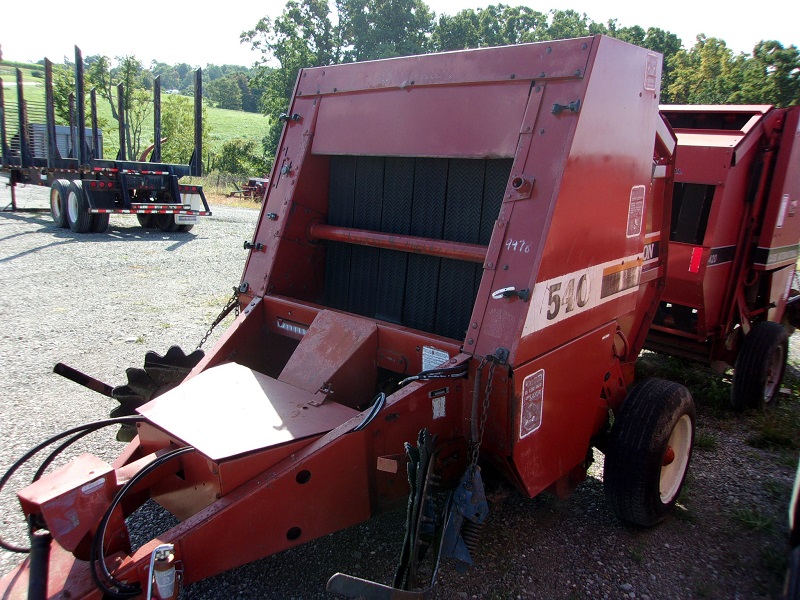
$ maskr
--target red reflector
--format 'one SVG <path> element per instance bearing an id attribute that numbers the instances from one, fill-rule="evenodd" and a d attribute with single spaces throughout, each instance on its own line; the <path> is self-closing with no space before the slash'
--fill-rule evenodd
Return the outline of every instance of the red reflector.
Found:
<path id="1" fill-rule="evenodd" d="M 196 186 L 192 186 L 191 190 L 192 192 L 196 192 L 197 191 L 197 187 Z"/>
<path id="2" fill-rule="evenodd" d="M 700 269 L 701 261 L 702 257 L 703 249 L 702 247 L 696 247 L 692 249 L 691 259 L 689 267 L 689 273 L 698 273 Z"/>
<path id="3" fill-rule="evenodd" d="M 97 186 L 97 182 L 95 181 L 91 181 L 89 186 L 93 188 Z"/>

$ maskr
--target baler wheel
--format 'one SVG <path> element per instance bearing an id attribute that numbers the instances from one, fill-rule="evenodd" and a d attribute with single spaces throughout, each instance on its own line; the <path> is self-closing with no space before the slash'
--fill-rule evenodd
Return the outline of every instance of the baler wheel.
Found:
<path id="1" fill-rule="evenodd" d="M 676 383 L 658 379 L 648 379 L 635 386 L 630 392 L 617 416 L 610 433 L 605 459 L 604 482 L 606 499 L 611 510 L 619 519 L 641 526 L 652 526 L 663 520 L 672 509 L 679 495 L 689 466 L 694 436 L 695 406 L 687 388 Z"/>
<path id="2" fill-rule="evenodd" d="M 784 374 L 788 355 L 788 334 L 780 323 L 765 321 L 755 324 L 745 337 L 736 360 L 731 391 L 731 403 L 734 409 L 758 408 L 773 405 L 776 401 Z"/>
<path id="3" fill-rule="evenodd" d="M 155 228 L 155 215 L 151 213 L 144 214 L 137 214 L 137 219 L 141 227 L 146 228 Z"/>
<path id="4" fill-rule="evenodd" d="M 50 203 L 51 213 L 55 226 L 61 228 L 65 228 L 69 226 L 67 218 L 66 205 L 68 192 L 70 184 L 69 180 L 59 179 L 52 183 L 50 193 Z"/>
<path id="5" fill-rule="evenodd" d="M 76 233 L 87 233 L 90 229 L 92 220 L 92 216 L 89 212 L 89 203 L 83 186 L 83 182 L 79 180 L 75 180 L 70 183 L 66 201 L 68 223 L 71 230 Z"/>

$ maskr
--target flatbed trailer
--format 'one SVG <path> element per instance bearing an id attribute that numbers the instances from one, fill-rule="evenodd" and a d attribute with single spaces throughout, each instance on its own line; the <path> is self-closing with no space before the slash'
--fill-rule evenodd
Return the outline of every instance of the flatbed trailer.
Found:
<path id="1" fill-rule="evenodd" d="M 767 105 L 748 106 L 661 106 L 661 112 L 677 134 L 677 146 L 670 235 L 652 241 L 647 250 L 648 259 L 655 258 L 666 243 L 670 246 L 664 294 L 644 347 L 723 368 L 734 367 L 731 401 L 736 409 L 753 408 L 774 402 L 780 389 L 788 354 L 788 336 L 800 323 L 800 290 L 795 279 L 800 237 L 800 107 L 782 109 Z"/>
<path id="2" fill-rule="evenodd" d="M 45 59 L 44 79 L 45 97 L 43 109 L 37 116 L 43 123 L 34 122 L 25 95 L 21 69 L 16 69 L 16 118 L 11 118 L 12 104 L 6 100 L 4 87 L 0 78 L 0 174 L 7 175 L 11 189 L 11 203 L 6 209 L 17 210 L 15 187 L 21 183 L 50 187 L 50 212 L 56 225 L 69 228 L 76 233 L 98 233 L 106 230 L 110 214 L 137 215 L 140 225 L 170 232 L 190 230 L 201 216 L 210 216 L 211 212 L 201 186 L 180 184 L 181 177 L 202 175 L 202 77 L 199 68 L 195 74 L 194 109 L 194 151 L 189 164 L 170 164 L 161 162 L 161 101 L 160 78 L 155 79 L 153 92 L 154 142 L 138 160 L 126 155 L 128 133 L 123 99 L 125 91 L 122 84 L 117 86 L 118 108 L 119 151 L 113 160 L 103 159 L 102 133 L 98 128 L 96 90 L 90 90 L 90 127 L 86 126 L 83 59 L 80 50 L 75 47 L 75 93 L 70 98 L 70 123 L 67 127 L 56 125 L 53 91 L 53 65 Z"/>

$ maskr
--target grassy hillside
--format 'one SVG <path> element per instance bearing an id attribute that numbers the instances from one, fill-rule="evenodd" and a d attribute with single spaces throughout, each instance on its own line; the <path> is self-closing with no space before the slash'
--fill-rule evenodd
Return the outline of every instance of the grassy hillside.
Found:
<path id="1" fill-rule="evenodd" d="M 16 67 L 22 69 L 25 85 L 23 89 L 30 122 L 44 122 L 44 71 L 42 66 L 3 61 L 0 65 L 0 77 L 5 85 L 3 89 L 7 123 L 10 130 L 17 128 L 11 124 L 16 122 L 17 116 Z M 260 143 L 267 132 L 270 120 L 262 114 L 213 108 L 206 103 L 206 119 L 205 126 L 208 133 L 209 145 L 206 151 L 214 155 L 220 151 L 225 141 L 236 138 L 255 139 Z M 105 100 L 98 98 L 98 123 L 104 134 L 103 146 L 105 158 L 115 157 L 118 147 L 117 123 L 112 119 L 110 107 Z M 149 113 L 143 124 L 143 147 L 152 143 L 153 135 L 152 105 Z M 171 99 L 168 95 L 162 93 L 162 105 Z M 90 116 L 87 110 L 87 124 Z"/>

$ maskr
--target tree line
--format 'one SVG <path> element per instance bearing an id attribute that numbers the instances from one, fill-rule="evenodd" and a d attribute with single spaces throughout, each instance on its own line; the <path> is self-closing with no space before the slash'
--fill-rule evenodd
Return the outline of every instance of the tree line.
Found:
<path id="1" fill-rule="evenodd" d="M 336 0 L 332 11 L 328 0 L 289 0 L 280 16 L 273 19 L 264 17 L 251 29 L 240 34 L 243 41 L 262 54 L 254 79 L 265 89 L 262 104 L 265 114 L 274 117 L 287 109 L 299 68 L 434 52 L 570 38 L 598 34 L 605 34 L 664 54 L 661 93 L 662 103 L 711 104 L 774 104 L 782 107 L 800 103 L 800 52 L 794 44 L 786 48 L 776 40 L 763 40 L 754 47 L 752 54 L 735 54 L 722 39 L 698 35 L 691 46 L 685 48 L 682 40 L 672 33 L 656 27 L 621 26 L 615 18 L 603 24 L 573 10 L 552 10 L 545 13 L 523 6 L 499 4 L 477 9 L 465 9 L 453 15 L 435 15 L 423 0 Z M 265 146 L 267 156 L 274 156 L 282 124 L 274 119 Z"/>

